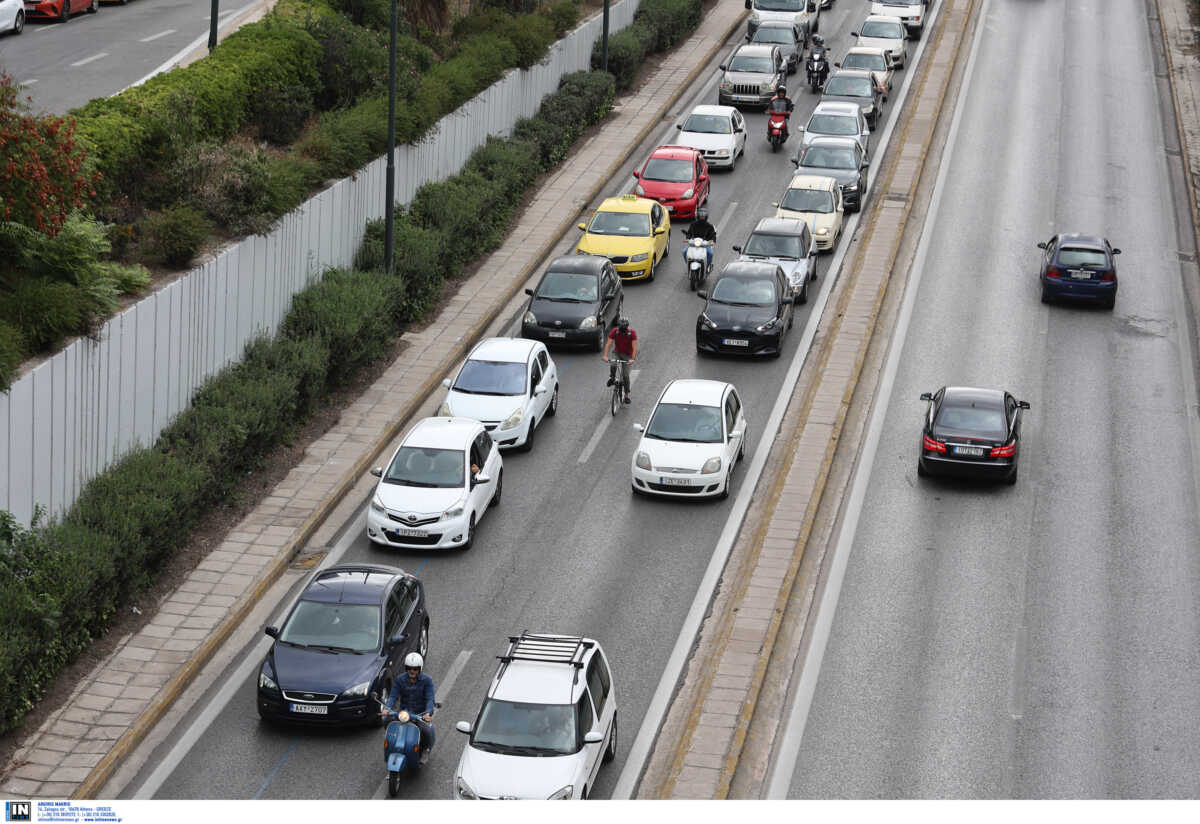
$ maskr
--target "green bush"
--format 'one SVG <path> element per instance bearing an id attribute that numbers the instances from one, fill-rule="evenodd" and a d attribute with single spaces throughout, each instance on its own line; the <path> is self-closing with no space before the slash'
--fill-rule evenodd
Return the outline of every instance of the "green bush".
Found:
<path id="1" fill-rule="evenodd" d="M 266 159 L 268 189 L 267 200 L 271 214 L 276 217 L 283 215 L 300 205 L 306 200 L 309 190 L 320 184 L 322 179 L 317 163 L 309 158 L 295 156 L 286 156 Z"/>
<path id="2" fill-rule="evenodd" d="M 192 206 L 176 205 L 159 212 L 151 212 L 144 217 L 140 231 L 150 258 L 166 265 L 181 268 L 189 266 L 193 258 L 202 247 L 212 231 L 212 225 L 205 216 Z"/>
<path id="3" fill-rule="evenodd" d="M 556 37 L 562 38 L 578 24 L 580 16 L 579 6 L 577 0 L 558 0 L 541 8 L 540 12 L 548 17 L 553 25 Z"/>
<path id="4" fill-rule="evenodd" d="M 702 8 L 701 0 L 642 0 L 632 24 L 609 38 L 608 71 L 615 76 L 617 89 L 624 90 L 632 85 L 645 58 L 649 54 L 669 48 L 689 35 L 699 22 Z M 598 40 L 592 54 L 591 64 L 594 69 L 600 68 L 602 44 Z"/>
<path id="5" fill-rule="evenodd" d="M 24 338 L 19 328 L 11 322 L 4 320 L 0 320 L 0 392 L 6 392 L 10 389 L 12 379 L 24 358 L 25 352 Z"/>
<path id="6" fill-rule="evenodd" d="M 43 277 L 22 279 L 0 305 L 0 318 L 21 330 L 30 351 L 35 352 L 54 347 L 86 326 L 88 315 L 88 298 L 80 289 L 72 284 Z"/>
<path id="7" fill-rule="evenodd" d="M 388 102 L 385 94 L 362 100 L 354 106 L 322 114 L 317 123 L 303 137 L 297 147 L 301 154 L 314 160 L 322 176 L 328 178 L 340 177 L 351 173 L 364 165 L 368 159 L 386 150 Z"/>
<path id="8" fill-rule="evenodd" d="M 518 17 L 497 8 L 488 8 L 465 17 L 456 22 L 453 29 L 453 36 L 463 42 L 458 53 L 462 54 L 473 47 L 471 37 L 489 34 L 498 36 L 511 42 L 517 49 L 517 65 L 527 69 L 542 58 L 556 38 L 554 21 L 547 15 L 524 14 Z"/>
<path id="9" fill-rule="evenodd" d="M 357 26 L 370 28 L 382 32 L 387 32 L 390 27 L 390 5 L 389 0 L 329 0 L 331 6 Z"/>
<path id="10" fill-rule="evenodd" d="M 388 67 L 387 42 L 384 36 L 361 25 L 353 25 L 343 17 L 311 17 L 305 24 L 305 28 L 322 47 L 322 57 L 320 65 L 321 84 L 315 95 L 315 101 L 318 108 L 323 111 L 352 104 L 363 96 L 386 88 Z M 405 69 L 404 63 L 398 54 L 398 75 Z"/>
<path id="11" fill-rule="evenodd" d="M 253 122 L 261 138 L 275 145 L 287 145 L 294 141 L 301 132 L 306 122 L 315 112 L 312 90 L 302 85 L 277 83 L 264 87 L 253 103 Z"/>
<path id="12" fill-rule="evenodd" d="M 693 29 L 699 24 L 701 16 L 701 0 L 649 0 L 639 6 L 635 21 L 654 30 L 657 36 L 650 51 L 659 52 L 672 48 L 675 44 L 688 37 Z"/>

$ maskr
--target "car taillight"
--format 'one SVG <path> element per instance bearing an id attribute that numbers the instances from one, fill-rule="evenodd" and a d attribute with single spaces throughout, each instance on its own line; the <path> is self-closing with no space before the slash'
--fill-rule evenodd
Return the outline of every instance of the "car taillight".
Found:
<path id="1" fill-rule="evenodd" d="M 1100 273 L 1099 281 L 1104 282 L 1115 282 L 1116 277 L 1114 272 L 1111 270 Z"/>
<path id="2" fill-rule="evenodd" d="M 923 447 L 925 451 L 930 451 L 942 453 L 946 453 L 946 448 L 945 444 L 933 439 L 926 435 L 923 438 Z"/>
<path id="3" fill-rule="evenodd" d="M 1004 458 L 1013 457 L 1015 450 L 1015 441 L 1004 446 L 991 448 L 990 457 L 995 458 Z"/>
<path id="4" fill-rule="evenodd" d="M 1048 266 L 1046 272 L 1046 277 L 1052 279 L 1061 279 L 1061 273 L 1058 268 L 1053 266 Z"/>

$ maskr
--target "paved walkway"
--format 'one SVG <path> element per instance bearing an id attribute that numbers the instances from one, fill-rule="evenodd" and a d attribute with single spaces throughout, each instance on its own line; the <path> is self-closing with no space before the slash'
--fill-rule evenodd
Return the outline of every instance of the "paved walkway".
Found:
<path id="1" fill-rule="evenodd" d="M 544 185 L 502 245 L 423 331 L 403 335 L 407 348 L 370 389 L 345 411 L 337 425 L 309 447 L 302 462 L 203 560 L 185 582 L 162 603 L 156 616 L 138 633 L 122 640 L 109 658 L 86 677 L 70 700 L 24 741 L 0 778 L 0 793 L 6 797 L 93 798 L 121 761 L 145 736 L 336 507 L 405 427 L 409 416 L 464 355 L 533 272 L 536 265 L 648 133 L 661 125 L 664 115 L 745 16 L 741 0 L 720 0 L 691 38 L 669 54 L 636 94 L 619 99 L 616 111 L 582 150 L 570 158 Z"/>

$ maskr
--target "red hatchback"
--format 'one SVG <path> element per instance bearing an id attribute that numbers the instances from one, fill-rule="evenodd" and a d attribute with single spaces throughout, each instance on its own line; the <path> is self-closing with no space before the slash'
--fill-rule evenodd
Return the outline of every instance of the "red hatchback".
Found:
<path id="1" fill-rule="evenodd" d="M 659 146 L 653 151 L 641 170 L 633 173 L 640 183 L 634 188 L 637 195 L 658 201 L 666 207 L 672 218 L 693 218 L 697 208 L 705 203 L 709 194 L 709 170 L 701 152 L 691 147 L 673 145 Z"/>
<path id="2" fill-rule="evenodd" d="M 99 0 L 25 0 L 24 7 L 25 16 L 29 19 L 44 18 L 55 19 L 61 22 L 65 22 L 71 14 L 81 12 L 96 13 L 99 6 Z"/>

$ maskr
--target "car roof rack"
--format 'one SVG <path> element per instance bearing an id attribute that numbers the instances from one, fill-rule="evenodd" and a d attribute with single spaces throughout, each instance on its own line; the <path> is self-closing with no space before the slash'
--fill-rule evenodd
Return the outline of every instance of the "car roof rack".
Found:
<path id="1" fill-rule="evenodd" d="M 582 669 L 584 655 L 595 643 L 580 637 L 539 634 L 525 631 L 519 636 L 509 636 L 510 645 L 506 653 L 497 657 L 505 664 L 516 660 L 568 664 Z"/>

